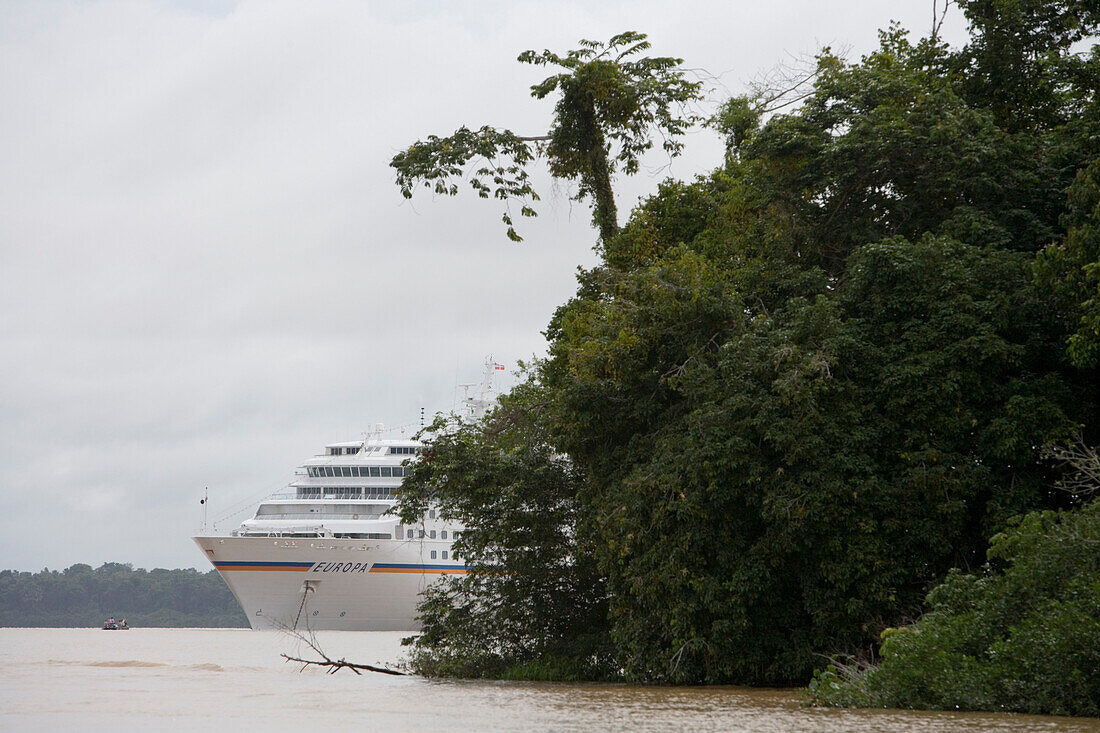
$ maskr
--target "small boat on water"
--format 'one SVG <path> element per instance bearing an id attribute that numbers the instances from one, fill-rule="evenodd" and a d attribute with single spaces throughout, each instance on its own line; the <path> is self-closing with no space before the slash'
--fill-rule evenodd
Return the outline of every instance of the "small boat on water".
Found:
<path id="1" fill-rule="evenodd" d="M 113 617 L 109 617 L 104 623 L 102 629 L 105 630 L 129 630 L 130 627 L 125 619 L 117 620 Z"/>

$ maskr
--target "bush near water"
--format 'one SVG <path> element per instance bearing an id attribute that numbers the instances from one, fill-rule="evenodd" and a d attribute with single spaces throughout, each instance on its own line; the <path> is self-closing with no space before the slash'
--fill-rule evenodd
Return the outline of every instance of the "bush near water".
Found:
<path id="1" fill-rule="evenodd" d="M 99 627 L 107 617 L 125 618 L 131 627 L 248 627 L 247 620 L 229 589 L 214 569 L 204 573 L 192 569 L 135 569 L 128 563 L 105 563 L 95 570 L 86 564 L 76 564 L 62 571 L 43 570 L 36 573 L 0 570 L 0 627 Z"/>
<path id="2" fill-rule="evenodd" d="M 1082 509 L 1069 512 L 1036 512 L 1011 522 L 1009 528 L 993 538 L 989 552 L 990 564 L 974 575 L 955 571 L 927 597 L 931 610 L 914 625 L 884 632 L 880 660 L 866 670 L 856 665 L 832 665 L 816 674 L 808 689 L 808 699 L 817 704 L 848 706 L 982 710 L 1100 716 L 1100 503 L 1095 500 Z"/>
<path id="3" fill-rule="evenodd" d="M 580 273 L 578 290 L 548 324 L 549 355 L 524 367 L 521 383 L 484 422 L 435 439 L 404 483 L 403 513 L 411 522 L 429 503 L 467 526 L 455 546 L 472 567 L 467 577 L 432 590 L 421 607 L 425 632 L 411 641 L 415 668 L 430 674 L 638 680 L 675 683 L 806 683 L 828 655 L 867 656 L 889 630 L 921 617 L 932 588 L 931 608 L 943 618 L 969 582 L 995 596 L 995 583 L 1041 583 L 1041 571 L 1008 574 L 998 556 L 1023 569 L 1041 545 L 1021 541 L 1036 521 L 1053 529 L 1078 521 L 1045 512 L 1070 509 L 1071 498 L 1053 488 L 1064 469 L 1041 459 L 1041 448 L 1079 433 L 1090 446 L 1100 442 L 1100 58 L 1096 43 L 1100 7 L 1084 0 L 959 0 L 971 34 L 961 49 L 891 27 L 876 50 L 853 64 L 823 50 L 798 105 L 777 108 L 768 91 L 727 101 L 709 123 L 727 138 L 727 153 L 714 172 L 691 182 L 667 181 L 619 227 L 592 175 L 614 171 L 616 142 L 668 117 L 668 109 L 646 108 L 648 85 L 632 86 L 640 68 L 590 43 L 567 55 L 524 55 L 565 69 L 534 89 L 536 97 L 560 89 L 549 146 L 550 166 L 595 201 L 601 263 Z M 974 670 L 972 705 L 998 707 L 997 686 L 1061 668 L 1076 694 L 1095 700 L 1095 637 L 1068 622 L 1091 608 L 1095 567 L 1085 563 L 1076 577 L 1077 599 L 1020 587 L 1035 609 L 991 611 L 981 621 L 1002 664 L 998 683 Z M 409 196 L 413 172 L 439 184 L 466 161 L 451 142 L 520 146 L 520 137 L 483 137 L 467 136 L 409 148 L 402 188 Z M 1016 686 L 1012 708 L 1064 713 L 1063 698 Z M 888 638 L 896 653 L 934 635 L 931 624 Z M 600 171 L 553 165 L 571 144 L 589 146 L 566 162 L 598 161 Z M 1095 545 L 1069 536 L 1065 547 L 1094 558 Z M 990 549 L 993 576 L 967 575 L 984 566 Z M 432 169 L 431 151 L 449 156 Z M 963 664 L 957 684 L 971 685 Z M 500 197 L 527 193 L 517 184 Z"/>

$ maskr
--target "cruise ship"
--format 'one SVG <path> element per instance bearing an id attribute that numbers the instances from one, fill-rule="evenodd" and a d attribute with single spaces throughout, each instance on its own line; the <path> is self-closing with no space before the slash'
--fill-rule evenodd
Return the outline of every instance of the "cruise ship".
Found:
<path id="1" fill-rule="evenodd" d="M 433 508 L 415 524 L 404 524 L 390 511 L 408 466 L 423 448 L 419 440 L 383 438 L 379 429 L 371 438 L 327 444 L 323 453 L 303 462 L 286 490 L 261 501 L 254 515 L 228 536 L 198 536 L 193 539 L 225 580 L 244 611 L 253 629 L 341 630 L 417 630 L 416 609 L 420 592 L 443 577 L 466 574 L 465 564 L 455 555 L 451 545 L 462 526 L 442 521 Z M 465 398 L 460 414 L 474 420 L 492 405 L 492 371 L 504 368 L 490 361 L 479 393 Z"/>

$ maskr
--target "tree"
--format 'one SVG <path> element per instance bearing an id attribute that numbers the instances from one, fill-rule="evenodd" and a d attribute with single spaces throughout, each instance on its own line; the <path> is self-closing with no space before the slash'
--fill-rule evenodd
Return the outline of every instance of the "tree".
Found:
<path id="1" fill-rule="evenodd" d="M 957 67 L 966 70 L 961 76 L 963 93 L 971 104 L 991 109 L 1001 127 L 1013 132 L 1029 129 L 1049 128 L 1065 123 L 1082 112 L 1098 82 L 1096 67 L 1088 63 L 1086 53 L 1074 53 L 1074 44 L 1095 35 L 1100 19 L 1100 8 L 1094 0 L 957 0 L 971 26 L 971 40 L 955 59 Z"/>
<path id="2" fill-rule="evenodd" d="M 1040 459 L 1040 446 L 1080 431 L 1094 443 L 1100 394 L 1094 365 L 1067 357 L 1066 344 L 1091 313 L 1095 254 L 1095 145 L 1099 105 L 1090 86 L 1100 55 L 1080 65 L 1061 41 L 1043 48 L 1052 69 L 1062 59 L 1082 72 L 1027 90 L 1042 113 L 1017 127 L 994 95 L 977 92 L 973 48 L 953 51 L 934 38 L 911 43 L 902 29 L 884 31 L 879 49 L 853 64 L 825 52 L 803 107 L 763 119 L 745 99 L 726 105 L 715 124 L 731 145 L 718 170 L 693 182 L 665 182 L 600 249 L 601 263 L 580 275 L 576 295 L 557 310 L 547 330 L 549 352 L 520 389 L 538 396 L 538 436 L 548 449 L 523 468 L 532 477 L 539 462 L 564 457 L 583 480 L 571 486 L 580 557 L 591 559 L 605 595 L 609 659 L 631 679 L 673 682 L 789 683 L 808 679 L 821 654 L 872 649 L 881 632 L 919 616 L 929 591 L 955 568 L 979 568 L 990 542 L 1021 513 L 1068 508 L 1073 500 L 1052 488 L 1063 470 Z M 450 631 L 467 629 L 460 612 L 454 625 L 433 624 L 424 663 L 476 649 L 487 640 Z M 500 460 L 501 445 L 484 440 L 470 454 L 438 453 L 434 476 L 447 477 Z M 469 516 L 468 531 L 523 521 L 525 508 L 491 495 L 478 500 L 500 512 Z M 468 601 L 433 594 L 426 618 L 441 620 Z M 517 608 L 539 597 L 518 571 L 507 578 Z M 991 15 L 982 33 L 1000 34 Z M 1047 264 L 1047 280 L 1036 276 L 1036 262 Z"/>
<path id="3" fill-rule="evenodd" d="M 436 676 L 590 679 L 614 675 L 606 622 L 606 589 L 595 569 L 587 531 L 578 510 L 585 479 L 572 462 L 553 448 L 545 426 L 545 395 L 530 382 L 511 392 L 498 408 L 478 423 L 453 425 L 441 417 L 429 429 L 434 435 L 402 484 L 398 509 L 404 522 L 415 523 L 430 510 L 438 510 L 443 519 L 465 526 L 453 543 L 453 552 L 467 563 L 467 575 L 430 586 L 421 605 L 422 633 L 405 641 L 412 645 L 411 666 L 415 672 Z"/>
<path id="4" fill-rule="evenodd" d="M 470 172 L 469 184 L 480 197 L 520 202 L 520 216 L 536 216 L 532 204 L 540 198 L 532 187 L 527 166 L 542 154 L 546 157 L 552 176 L 577 183 L 576 201 L 592 198 L 594 223 L 605 243 L 618 232 L 618 216 L 611 183 L 618 166 L 628 175 L 637 172 L 640 156 L 653 147 L 655 135 L 662 136 L 662 148 L 672 157 L 683 149 L 679 138 L 696 119 L 684 111 L 684 106 L 699 98 L 701 83 L 688 81 L 678 67 L 683 60 L 669 57 L 632 58 L 651 47 L 644 33 L 626 32 L 612 37 L 607 43 L 584 40 L 563 56 L 550 51 L 525 51 L 517 58 L 521 63 L 564 68 L 531 88 L 532 96 L 540 100 L 555 93 L 559 95 L 548 134 L 526 137 L 505 129 L 484 126 L 474 131 L 464 125 L 449 137 L 430 136 L 395 156 L 390 164 L 397 172 L 397 183 L 406 199 L 420 183 L 439 194 L 454 195 L 459 191 L 454 179 Z M 520 241 L 509 208 L 502 216 L 510 240 Z"/>
<path id="5" fill-rule="evenodd" d="M 1071 512 L 1036 512 L 1017 518 L 992 539 L 987 562 L 977 573 L 952 572 L 928 597 L 930 611 L 914 624 L 884 633 L 879 663 L 865 668 L 838 662 L 817 673 L 809 688 L 810 700 L 823 705 L 989 710 L 1088 716 L 1100 716 L 1100 556 L 1095 549 L 1100 540 L 1100 502 L 1094 500 Z M 1095 451 L 1081 446 L 1060 452 L 1071 457 L 1091 494 L 1099 489 L 1100 464 Z"/>
<path id="6" fill-rule="evenodd" d="M 1037 447 L 1095 419 L 1096 383 L 1062 359 L 1065 307 L 1031 287 L 1032 258 L 1062 230 L 1067 186 L 1081 157 L 1065 168 L 1065 129 L 1040 126 L 1026 134 L 1003 129 L 991 111 L 964 98 L 951 51 L 932 41 L 910 44 L 901 30 L 884 32 L 880 49 L 854 65 L 824 53 L 812 93 L 801 109 L 757 124 L 742 104 L 729 109 L 737 155 L 706 181 L 665 185 L 604 248 L 604 263 L 583 275 L 577 296 L 558 311 L 548 332 L 552 348 L 544 372 L 555 400 L 556 441 L 590 476 L 584 505 L 605 541 L 595 549 L 609 586 L 612 634 L 628 676 L 682 682 L 787 682 L 806 678 L 822 649 L 866 649 L 884 627 L 919 614 L 927 590 L 954 566 L 973 567 L 1008 517 L 1034 508 L 1063 506 L 1066 498 L 1049 493 L 1052 469 L 1039 461 Z"/>
<path id="7" fill-rule="evenodd" d="M 1036 278 L 1051 296 L 1062 301 L 1066 320 L 1065 327 L 1071 334 L 1068 340 L 1068 354 L 1073 363 L 1082 368 L 1096 370 L 1100 365 L 1100 157 L 1078 172 L 1076 180 L 1069 190 L 1069 207 L 1064 217 L 1068 227 L 1065 237 L 1045 247 L 1036 264 Z"/>

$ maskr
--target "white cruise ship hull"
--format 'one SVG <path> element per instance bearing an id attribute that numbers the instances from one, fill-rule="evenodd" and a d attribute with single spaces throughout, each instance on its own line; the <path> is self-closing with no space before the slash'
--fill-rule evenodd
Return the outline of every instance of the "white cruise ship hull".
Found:
<path id="1" fill-rule="evenodd" d="M 427 559 L 438 543 L 415 540 L 370 540 L 343 538 L 227 537 L 210 536 L 193 538 L 222 576 L 243 609 L 253 629 L 417 631 L 416 608 L 421 591 L 442 577 L 466 573 L 463 563 Z"/>

